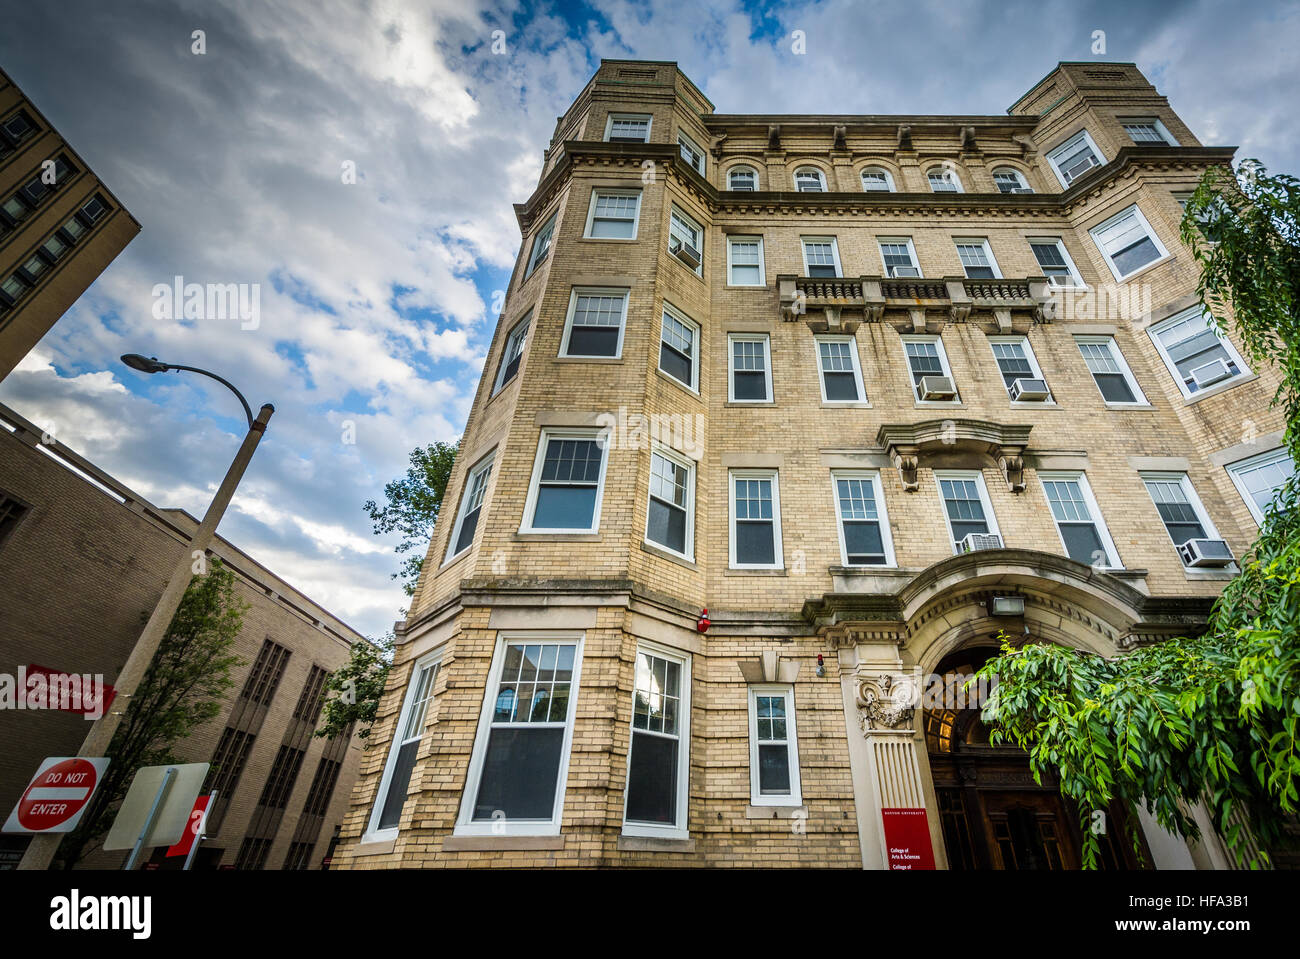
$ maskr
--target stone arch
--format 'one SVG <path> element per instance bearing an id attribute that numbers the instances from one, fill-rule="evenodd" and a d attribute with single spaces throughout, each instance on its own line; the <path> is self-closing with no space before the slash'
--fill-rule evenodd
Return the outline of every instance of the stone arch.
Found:
<path id="1" fill-rule="evenodd" d="M 904 182 L 901 168 L 893 161 L 880 156 L 871 156 L 855 162 L 853 166 L 853 185 L 858 190 L 862 190 L 862 175 L 865 170 L 877 168 L 887 172 L 893 184 L 893 192 L 899 192 L 904 191 Z"/>
<path id="2" fill-rule="evenodd" d="M 800 157 L 787 159 L 785 173 L 789 190 L 796 190 L 796 172 L 803 169 L 814 169 L 821 173 L 822 178 L 826 191 L 834 192 L 837 187 L 833 167 L 826 161 L 817 157 Z"/>
<path id="3" fill-rule="evenodd" d="M 925 182 L 925 189 L 932 192 L 929 182 L 930 173 L 942 170 L 949 171 L 958 179 L 958 192 L 972 192 L 973 184 L 969 170 L 962 164 L 950 158 L 932 158 L 921 161 L 919 165 L 922 177 Z"/>
<path id="4" fill-rule="evenodd" d="M 730 173 L 737 168 L 743 168 L 751 170 L 755 173 L 755 190 L 760 191 L 768 188 L 765 182 L 766 178 L 766 169 L 764 163 L 759 159 L 745 155 L 735 155 L 727 158 L 720 174 L 721 178 L 720 189 L 724 191 L 730 191 Z"/>

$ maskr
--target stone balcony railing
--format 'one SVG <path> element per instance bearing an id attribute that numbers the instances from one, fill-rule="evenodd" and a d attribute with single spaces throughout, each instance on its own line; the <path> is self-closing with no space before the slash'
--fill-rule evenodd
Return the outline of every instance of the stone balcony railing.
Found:
<path id="1" fill-rule="evenodd" d="M 989 314 L 1000 331 L 1024 333 L 1033 323 L 1051 322 L 1055 315 L 1055 303 L 1047 279 L 1041 276 L 1013 279 L 975 279 L 953 276 L 938 278 L 886 278 L 878 276 L 831 278 L 779 275 L 777 281 L 782 321 L 804 320 L 815 332 L 853 332 L 861 322 L 883 322 L 888 312 L 897 315 L 901 326 L 909 326 L 917 332 L 938 332 L 946 322 L 968 322 L 972 313 Z"/>

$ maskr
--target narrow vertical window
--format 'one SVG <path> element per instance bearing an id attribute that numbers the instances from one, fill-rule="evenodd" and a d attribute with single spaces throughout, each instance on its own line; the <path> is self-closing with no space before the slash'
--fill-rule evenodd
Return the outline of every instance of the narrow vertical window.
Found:
<path id="1" fill-rule="evenodd" d="M 1000 548 L 1002 544 L 998 532 L 982 475 L 974 472 L 936 472 L 935 476 L 946 515 L 955 554 L 990 548 Z"/>
<path id="2" fill-rule="evenodd" d="M 598 191 L 593 191 L 585 237 L 593 239 L 635 239 L 637 235 L 641 194 L 635 191 Z"/>
<path id="3" fill-rule="evenodd" d="M 729 402 L 773 402 L 772 382 L 770 375 L 770 353 L 769 340 L 767 334 L 730 334 L 729 339 Z"/>
<path id="4" fill-rule="evenodd" d="M 731 472 L 731 565 L 735 568 L 782 568 L 783 562 L 781 547 L 780 514 L 776 472 L 771 470 L 759 471 L 746 470 Z"/>
<path id="5" fill-rule="evenodd" d="M 805 276 L 822 278 L 839 277 L 841 273 L 836 239 L 832 237 L 804 237 L 802 241 L 805 269 Z"/>
<path id="6" fill-rule="evenodd" d="M 987 240 L 988 239 L 959 239 L 955 240 L 957 250 L 967 278 L 976 279 L 993 279 L 1001 277 Z"/>
<path id="7" fill-rule="evenodd" d="M 1098 568 L 1117 568 L 1121 565 L 1115 548 L 1085 477 L 1081 473 L 1073 474 L 1039 473 L 1066 554 L 1072 559 Z"/>
<path id="8" fill-rule="evenodd" d="M 728 262 L 728 284 L 735 286 L 765 286 L 762 238 L 757 236 L 729 236 L 727 240 Z"/>
<path id="9" fill-rule="evenodd" d="M 670 210 L 670 218 L 668 236 L 668 248 L 670 253 L 698 275 L 702 275 L 703 233 L 700 225 L 675 207 Z"/>
<path id="10" fill-rule="evenodd" d="M 751 771 L 751 805 L 798 806 L 802 803 L 793 689 L 790 685 L 770 686 L 749 686 L 750 767 Z"/>
<path id="11" fill-rule="evenodd" d="M 513 379 L 518 371 L 526 345 L 531 319 L 531 309 L 508 333 L 502 354 L 496 383 L 493 391 L 494 395 Z"/>
<path id="12" fill-rule="evenodd" d="M 665 307 L 662 317 L 659 370 L 693 391 L 697 389 L 699 326 L 671 307 Z"/>
<path id="13" fill-rule="evenodd" d="M 836 337 L 822 336 L 815 339 L 818 355 L 823 401 L 828 403 L 845 402 L 860 402 L 865 398 L 855 341 L 851 336 Z"/>
<path id="14" fill-rule="evenodd" d="M 633 835 L 685 836 L 689 730 L 690 657 L 658 648 L 642 647 L 637 650 L 634 684 L 632 725 L 629 755 L 623 833 Z"/>
<path id="15" fill-rule="evenodd" d="M 882 495 L 880 491 L 878 473 L 835 472 L 831 475 L 835 490 L 839 521 L 843 564 L 849 566 L 894 565 L 892 543 Z"/>
<path id="16" fill-rule="evenodd" d="M 525 274 L 525 278 L 531 275 L 539 264 L 547 257 L 551 244 L 558 213 L 552 215 L 538 231 L 535 236 L 529 260 Z"/>
<path id="17" fill-rule="evenodd" d="M 1288 452 L 1283 447 L 1266 453 L 1230 464 L 1227 469 L 1257 523 L 1262 524 L 1267 510 L 1274 505 L 1279 493 L 1297 470 Z"/>
<path id="18" fill-rule="evenodd" d="M 646 540 L 689 559 L 693 558 L 694 466 L 686 459 L 662 450 L 656 450 L 651 453 L 651 466 L 646 533 Z"/>
<path id="19" fill-rule="evenodd" d="M 1083 287 L 1083 281 L 1060 238 L 1031 238 L 1029 242 L 1039 267 L 1052 286 L 1061 287 Z"/>
<path id="20" fill-rule="evenodd" d="M 370 832 L 398 829 L 420 743 L 424 733 L 426 715 L 433 696 L 434 683 L 439 669 L 438 659 L 416 662 L 391 748 L 371 818 Z"/>
<path id="21" fill-rule="evenodd" d="M 698 145 L 684 133 L 679 131 L 678 140 L 680 155 L 691 167 L 703 176 L 705 172 L 705 155 Z"/>
<path id="22" fill-rule="evenodd" d="M 1146 399 L 1112 337 L 1076 337 L 1076 341 L 1103 399 L 1108 403 L 1119 404 L 1146 404 Z"/>
<path id="23" fill-rule="evenodd" d="M 447 558 L 450 559 L 467 550 L 473 543 L 492 467 L 492 458 L 491 454 L 472 468 L 467 478 L 460 506 L 450 542 Z"/>
<path id="24" fill-rule="evenodd" d="M 898 238 L 880 238 L 879 244 L 886 277 L 902 278 L 907 277 L 920 277 L 921 275 L 910 236 Z"/>

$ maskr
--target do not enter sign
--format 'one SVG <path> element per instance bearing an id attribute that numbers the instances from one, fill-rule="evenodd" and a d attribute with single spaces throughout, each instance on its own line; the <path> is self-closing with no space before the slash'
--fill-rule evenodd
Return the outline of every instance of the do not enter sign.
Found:
<path id="1" fill-rule="evenodd" d="M 45 759 L 6 822 L 3 832 L 48 833 L 68 832 L 75 828 L 109 763 L 107 758 L 52 757 Z"/>

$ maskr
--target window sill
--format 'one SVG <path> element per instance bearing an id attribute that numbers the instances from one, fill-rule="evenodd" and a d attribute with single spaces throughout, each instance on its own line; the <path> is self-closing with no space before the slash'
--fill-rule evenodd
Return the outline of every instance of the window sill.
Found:
<path id="1" fill-rule="evenodd" d="M 914 408 L 922 409 L 929 408 L 964 408 L 965 404 L 959 400 L 955 401 L 928 401 L 918 400 L 914 402 Z"/>
<path id="2" fill-rule="evenodd" d="M 1187 581 L 1226 581 L 1234 579 L 1239 574 L 1239 567 L 1234 563 L 1224 568 L 1192 568 L 1184 567 L 1184 571 Z"/>
<path id="3" fill-rule="evenodd" d="M 563 850 L 567 839 L 562 835 L 506 836 L 488 835 L 484 836 L 466 835 L 453 835 L 443 839 L 441 848 L 443 852 L 469 851 L 517 851 L 540 850 Z"/>
<path id="4" fill-rule="evenodd" d="M 765 291 L 771 288 L 766 284 L 738 284 L 726 283 L 723 288 L 730 290 L 742 290 Z"/>
<path id="5" fill-rule="evenodd" d="M 686 392 L 697 400 L 703 400 L 698 390 L 691 387 L 657 367 L 655 371 L 659 378 L 665 380 L 674 386 Z"/>
<path id="6" fill-rule="evenodd" d="M 872 404 L 868 400 L 856 401 L 824 401 L 820 404 L 822 408 L 835 409 L 868 409 L 872 408 Z"/>
<path id="7" fill-rule="evenodd" d="M 601 534 L 597 532 L 565 531 L 546 532 L 525 530 L 517 532 L 513 535 L 512 540 L 521 542 L 567 540 L 572 541 L 595 542 L 601 540 Z"/>
<path id="8" fill-rule="evenodd" d="M 601 237 L 584 236 L 579 238 L 581 242 L 599 243 L 603 244 L 607 243 L 612 244 L 629 244 L 639 242 L 638 237 L 627 238 Z"/>
<path id="9" fill-rule="evenodd" d="M 787 575 L 787 571 L 783 568 L 729 568 L 723 571 L 724 576 L 776 576 L 783 577 Z"/>
<path id="10" fill-rule="evenodd" d="M 1155 411 L 1155 406 L 1149 403 L 1122 403 L 1104 402 L 1104 406 L 1109 410 L 1124 411 L 1132 410 L 1141 411 Z"/>
<path id="11" fill-rule="evenodd" d="M 724 408 L 743 408 L 766 407 L 776 407 L 775 400 L 751 401 L 738 401 L 730 400 L 724 403 Z"/>
<path id="12" fill-rule="evenodd" d="M 1243 374 L 1221 382 L 1189 396 L 1184 393 L 1186 404 L 1193 404 L 1209 398 L 1258 379 L 1258 374 L 1253 373 L 1249 374 Z"/>
<path id="13" fill-rule="evenodd" d="M 746 819 L 781 819 L 804 818 L 808 817 L 808 808 L 804 805 L 795 805 L 757 804 L 752 803 L 746 807 Z"/>
<path id="14" fill-rule="evenodd" d="M 618 837 L 617 846 L 618 851 L 651 852 L 694 852 L 696 847 L 696 840 L 689 838 L 648 837 L 624 834 Z"/>
<path id="15" fill-rule="evenodd" d="M 1131 274 L 1121 277 L 1116 276 L 1116 282 L 1119 284 L 1125 284 L 1130 282 L 1157 267 L 1174 259 L 1170 253 L 1148 264 Z"/>
<path id="16" fill-rule="evenodd" d="M 624 362 L 622 356 L 611 357 L 591 356 L 593 357 L 579 356 L 572 356 L 560 355 L 555 358 L 555 362 L 560 363 L 608 364 L 620 364 Z"/>
<path id="17" fill-rule="evenodd" d="M 698 572 L 699 568 L 695 561 L 651 542 L 644 541 L 640 544 L 643 551 L 691 570 Z"/>
<path id="18" fill-rule="evenodd" d="M 474 543 L 470 543 L 472 544 L 460 553 L 444 561 L 437 569 L 438 574 L 466 559 L 473 551 L 474 547 Z"/>
<path id="19" fill-rule="evenodd" d="M 390 854 L 395 851 L 396 829 L 382 833 L 374 833 L 363 836 L 351 853 L 356 857 L 364 857 Z"/>

